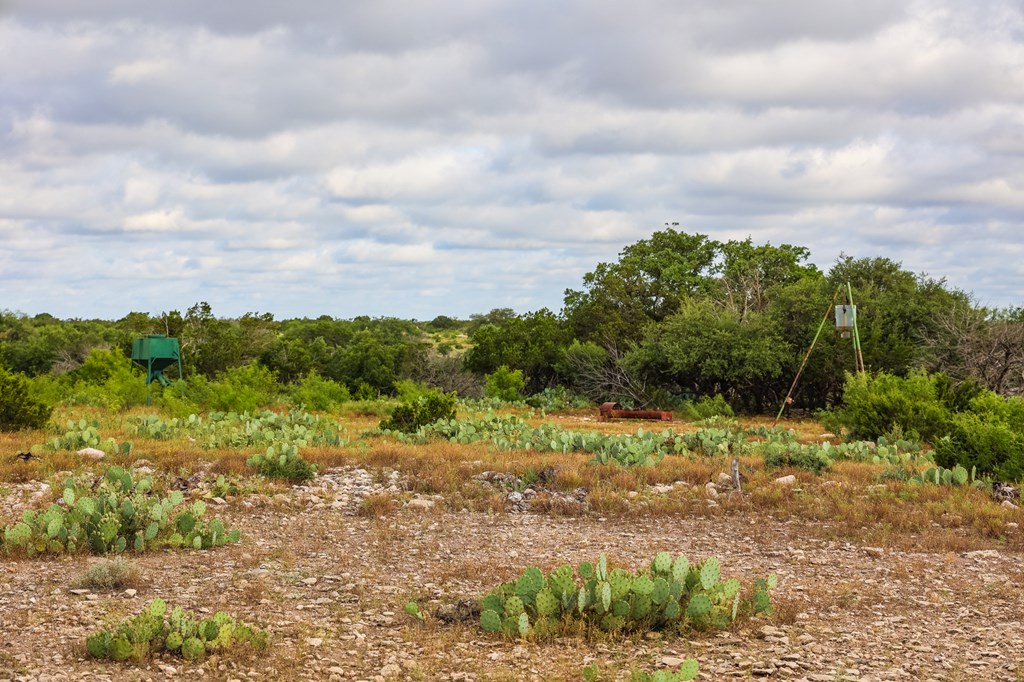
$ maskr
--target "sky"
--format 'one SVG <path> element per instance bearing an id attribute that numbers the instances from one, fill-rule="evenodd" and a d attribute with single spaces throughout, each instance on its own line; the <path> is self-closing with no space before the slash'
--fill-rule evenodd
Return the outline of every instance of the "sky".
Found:
<path id="1" fill-rule="evenodd" d="M 711 238 L 805 245 L 825 272 L 840 255 L 890 258 L 970 293 L 984 306 L 1024 305 L 1024 16 L 1020 0 L 851 0 L 630 0 L 431 0 L 224 0 L 0 0 L 0 309 L 70 318 L 118 319 L 133 310 L 157 314 L 207 300 L 219 318 L 266 311 L 278 318 L 330 316 L 464 317 L 498 308 L 560 310 L 565 288 L 580 288 L 583 274 L 669 223 Z"/>

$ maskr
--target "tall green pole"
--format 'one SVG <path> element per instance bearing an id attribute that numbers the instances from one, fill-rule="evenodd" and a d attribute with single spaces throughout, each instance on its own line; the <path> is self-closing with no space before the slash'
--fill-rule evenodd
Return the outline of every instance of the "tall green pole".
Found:
<path id="1" fill-rule="evenodd" d="M 849 282 L 847 282 L 848 299 L 851 306 L 853 329 L 853 342 L 855 353 L 855 365 L 856 371 L 860 373 L 866 371 L 863 358 L 858 326 L 857 319 L 856 307 L 853 300 L 852 293 L 852 288 Z"/>

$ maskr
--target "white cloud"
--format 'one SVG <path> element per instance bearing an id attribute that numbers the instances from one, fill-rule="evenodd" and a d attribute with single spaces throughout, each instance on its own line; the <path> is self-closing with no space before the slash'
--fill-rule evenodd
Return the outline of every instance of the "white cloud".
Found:
<path id="1" fill-rule="evenodd" d="M 670 221 L 713 237 L 805 244 L 823 269 L 841 252 L 859 256 L 886 255 L 976 292 L 983 301 L 1018 304 L 1024 269 L 1007 256 L 1024 250 L 1024 169 L 1024 19 L 1015 2 L 995 0 L 980 3 L 788 0 L 773 4 L 722 0 L 640 0 L 628 6 L 606 0 L 571 0 L 556 7 L 531 0 L 417 3 L 251 2 L 244 14 L 197 0 L 160 3 L 18 1 L 0 22 L 0 187 L 0 280 L 6 307 L 68 316 L 123 315 L 122 291 L 132 287 L 132 309 L 181 309 L 207 299 L 226 315 L 262 307 L 279 315 L 466 315 L 500 306 L 559 308 L 563 289 L 578 286 L 583 273 Z M 102 275 L 83 282 L 75 264 L 103 262 Z"/>

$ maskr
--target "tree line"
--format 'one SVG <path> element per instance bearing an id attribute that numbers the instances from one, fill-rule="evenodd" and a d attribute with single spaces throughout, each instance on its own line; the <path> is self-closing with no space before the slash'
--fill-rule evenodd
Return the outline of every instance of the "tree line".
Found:
<path id="1" fill-rule="evenodd" d="M 824 316 L 830 317 L 796 389 L 795 406 L 812 409 L 830 406 L 841 398 L 846 373 L 854 368 L 852 340 L 838 336 L 831 327 L 831 303 L 844 302 L 847 282 L 854 293 L 865 363 L 869 370 L 904 377 L 914 370 L 943 373 L 954 381 L 970 380 L 1005 396 L 1024 392 L 1024 309 L 992 309 L 977 305 L 968 293 L 948 286 L 945 280 L 909 272 L 893 259 L 840 256 L 826 273 L 810 263 L 808 248 L 791 245 L 755 244 L 751 239 L 722 241 L 680 231 L 673 224 L 623 249 L 616 262 L 600 263 L 583 277 L 580 289 L 566 289 L 562 311 L 540 310 L 522 314 L 500 308 L 462 320 L 441 315 L 430 321 L 361 317 L 275 320 L 271 314 L 249 313 L 238 318 L 217 318 L 207 302 L 160 314 L 133 312 L 116 321 L 69 319 L 0 310 L 0 365 L 29 377 L 50 376 L 87 381 L 102 366 L 95 357 L 128 358 L 133 338 L 157 332 L 180 338 L 185 378 L 200 376 L 211 380 L 248 365 L 268 371 L 282 384 L 296 384 L 314 375 L 338 383 L 357 399 L 395 394 L 401 382 L 412 380 L 471 398 L 483 393 L 483 377 L 503 369 L 522 371 L 528 393 L 561 386 L 595 401 L 613 400 L 638 406 L 670 408 L 682 401 L 720 394 L 736 410 L 754 413 L 773 411 L 781 403 Z"/>

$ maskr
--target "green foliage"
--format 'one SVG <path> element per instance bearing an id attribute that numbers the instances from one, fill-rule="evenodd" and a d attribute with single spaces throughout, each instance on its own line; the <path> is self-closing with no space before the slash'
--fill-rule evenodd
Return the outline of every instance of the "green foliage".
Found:
<path id="1" fill-rule="evenodd" d="M 161 547 L 209 548 L 240 540 L 239 530 L 227 531 L 221 519 L 203 521 L 207 505 L 200 501 L 185 506 L 182 494 L 176 490 L 163 497 L 155 491 L 153 479 L 147 476 L 136 479 L 124 469 L 115 466 L 107 468 L 97 482 L 69 478 L 65 480 L 61 500 L 44 511 L 24 511 L 21 521 L 4 528 L 4 551 L 13 554 L 72 553 L 83 550 L 97 554 L 120 553 L 130 549 L 138 552 Z"/>
<path id="2" fill-rule="evenodd" d="M 224 651 L 235 646 L 247 644 L 259 652 L 267 647 L 267 632 L 232 618 L 224 612 L 219 612 L 212 617 L 201 621 L 177 607 L 169 613 L 163 600 L 158 598 L 151 601 L 140 614 L 124 621 L 112 630 L 101 630 L 87 637 L 86 646 L 89 655 L 95 658 L 142 663 L 162 651 L 173 653 L 191 662 L 200 662 L 207 653 Z"/>
<path id="3" fill-rule="evenodd" d="M 288 395 L 293 405 L 298 406 L 303 406 L 307 409 L 322 411 L 332 410 L 351 399 L 348 389 L 343 385 L 330 379 L 322 377 L 315 370 L 311 370 L 303 376 L 300 381 L 288 388 Z"/>
<path id="4" fill-rule="evenodd" d="M 951 468 L 957 466 L 974 470 L 983 475 L 989 475 L 1004 481 L 1024 481 L 1024 433 L 1016 430 L 993 414 L 981 415 L 973 413 L 959 413 L 952 418 L 949 433 L 935 441 L 935 460 L 938 465 Z"/>
<path id="5" fill-rule="evenodd" d="M 540 409 L 543 413 L 547 413 L 572 409 L 583 409 L 591 407 L 591 401 L 584 396 L 572 392 L 562 386 L 544 388 L 541 392 L 528 397 L 524 402 L 532 408 Z"/>
<path id="6" fill-rule="evenodd" d="M 413 433 L 419 429 L 435 423 L 440 420 L 451 420 L 455 418 L 456 410 L 456 395 L 452 393 L 444 393 L 434 390 L 427 390 L 420 396 L 402 403 L 394 409 L 390 418 L 380 422 L 379 429 L 383 431 L 394 431 L 404 433 Z"/>
<path id="7" fill-rule="evenodd" d="M 336 424 L 331 421 L 297 408 L 293 408 L 283 415 L 267 410 L 256 413 L 212 412 L 205 417 L 193 414 L 183 418 L 163 419 L 156 415 L 147 415 L 136 418 L 128 427 L 138 436 L 161 440 L 173 439 L 188 436 L 201 447 L 208 449 L 261 447 L 294 445 L 300 448 L 310 446 L 339 446 L 345 444 Z"/>
<path id="8" fill-rule="evenodd" d="M 10 372 L 0 365 L 0 431 L 12 431 L 26 429 L 42 429 L 48 421 L 52 412 L 53 408 L 32 398 L 29 394 L 29 381 L 23 374 Z"/>
<path id="9" fill-rule="evenodd" d="M 485 376 L 485 397 L 494 398 L 507 402 L 513 402 L 522 400 L 522 393 L 526 385 L 526 381 L 521 370 L 510 370 L 508 366 L 502 364 L 492 373 Z"/>
<path id="10" fill-rule="evenodd" d="M 584 561 L 576 572 L 568 563 L 545 575 L 535 567 L 528 568 L 518 579 L 498 586 L 482 600 L 480 624 L 485 631 L 516 636 L 531 634 L 541 638 L 556 636 L 576 622 L 610 632 L 644 632 L 654 630 L 706 630 L 727 628 L 740 615 L 765 612 L 771 609 L 769 592 L 778 583 L 774 575 L 758 580 L 747 598 L 741 596 L 741 583 L 735 579 L 721 581 L 718 560 L 712 557 L 699 564 L 691 564 L 684 555 L 674 559 L 663 551 L 643 570 L 632 574 L 620 568 L 609 570 L 605 556 L 601 555 L 596 566 Z"/>
<path id="11" fill-rule="evenodd" d="M 685 418 L 695 421 L 721 416 L 724 417 L 734 417 L 734 410 L 720 393 L 713 396 L 704 396 L 696 401 L 685 401 L 679 410 Z"/>
<path id="12" fill-rule="evenodd" d="M 562 320 L 546 308 L 517 317 L 512 311 L 493 311 L 487 322 L 479 326 L 471 335 L 471 346 L 464 356 L 464 365 L 468 369 L 479 374 L 494 373 L 502 366 L 514 370 L 520 370 L 527 379 L 527 389 L 535 392 L 550 384 L 556 376 L 555 367 L 560 358 L 562 347 L 566 345 L 569 339 Z"/>
<path id="13" fill-rule="evenodd" d="M 295 483 L 309 480 L 316 475 L 317 467 L 303 458 L 299 453 L 297 445 L 282 445 L 278 447 L 269 446 L 264 454 L 256 454 L 246 459 L 246 466 L 255 469 L 257 473 L 267 478 L 280 479 Z"/>
<path id="14" fill-rule="evenodd" d="M 864 439 L 874 439 L 892 430 L 898 424 L 907 432 L 912 432 L 929 441 L 946 432 L 951 414 L 945 403 L 939 399 L 937 387 L 940 380 L 937 375 L 928 375 L 922 372 L 913 372 L 905 378 L 881 372 L 875 375 L 866 373 L 848 374 L 843 394 L 844 406 L 835 412 L 836 419 L 847 428 L 851 438 Z"/>
<path id="15" fill-rule="evenodd" d="M 226 370 L 217 375 L 217 380 L 211 388 L 209 396 L 209 407 L 214 410 L 229 412 L 251 412 L 275 402 L 280 390 L 276 377 L 272 370 L 252 362 L 251 364 Z"/>

